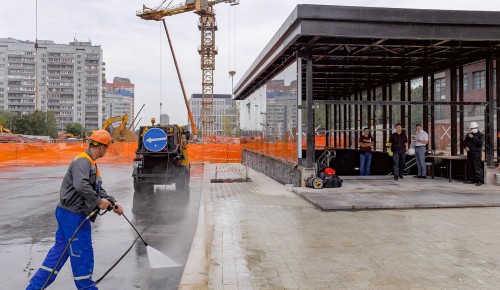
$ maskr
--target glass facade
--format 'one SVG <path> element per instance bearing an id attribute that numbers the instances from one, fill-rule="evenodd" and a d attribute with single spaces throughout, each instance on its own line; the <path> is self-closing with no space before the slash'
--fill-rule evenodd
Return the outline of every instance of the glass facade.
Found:
<path id="1" fill-rule="evenodd" d="M 270 156 L 296 163 L 297 161 L 297 86 L 297 62 L 294 62 L 244 100 L 240 101 L 240 116 L 241 138 L 244 149 L 245 148 L 257 151 Z"/>

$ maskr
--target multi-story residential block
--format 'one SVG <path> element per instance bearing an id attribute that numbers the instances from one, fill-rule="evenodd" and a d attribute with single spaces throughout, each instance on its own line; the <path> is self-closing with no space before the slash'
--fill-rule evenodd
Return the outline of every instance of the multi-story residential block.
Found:
<path id="1" fill-rule="evenodd" d="M 106 93 L 112 93 L 116 95 L 120 95 L 126 97 L 130 97 L 132 100 L 131 106 L 132 105 L 130 114 L 131 118 L 133 118 L 135 113 L 134 98 L 135 94 L 135 84 L 131 83 L 130 79 L 128 78 L 118 77 L 114 77 L 113 79 L 113 83 L 107 83 L 106 86 Z"/>
<path id="2" fill-rule="evenodd" d="M 89 130 L 98 129 L 102 126 L 102 102 L 104 71 L 103 53 L 100 46 L 93 45 L 89 42 L 81 42 L 76 40 L 67 44 L 58 44 L 49 40 L 39 40 L 37 49 L 33 41 L 22 41 L 10 38 L 0 38 L 0 108 L 24 114 L 36 111 L 54 111 L 59 132 L 63 131 L 66 124 L 74 122 L 82 124 Z"/>
<path id="3" fill-rule="evenodd" d="M 122 116 L 128 114 L 129 118 L 127 122 L 127 128 L 132 124 L 134 116 L 134 94 L 135 86 L 128 78 L 114 77 L 113 83 L 107 83 L 105 87 L 105 94 L 103 100 L 103 123 L 107 118 Z"/>
<path id="4" fill-rule="evenodd" d="M 133 121 L 133 117 L 132 110 L 134 100 L 132 97 L 120 95 L 112 92 L 106 92 L 106 93 L 103 99 L 103 122 L 112 117 L 117 117 L 122 116 L 126 114 L 129 116 L 127 123 L 127 129 L 131 125 Z"/>
<path id="5" fill-rule="evenodd" d="M 238 111 L 235 103 L 230 94 L 214 94 L 213 119 L 214 124 L 213 126 L 215 135 L 235 135 L 238 127 Z M 192 94 L 189 102 L 193 116 L 194 121 L 198 130 L 201 130 L 202 112 L 202 94 Z"/>

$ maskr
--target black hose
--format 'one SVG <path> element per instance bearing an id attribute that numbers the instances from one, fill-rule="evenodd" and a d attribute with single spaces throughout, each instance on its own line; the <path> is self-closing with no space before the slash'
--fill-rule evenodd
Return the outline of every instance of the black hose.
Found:
<path id="1" fill-rule="evenodd" d="M 125 215 L 125 214 L 122 213 L 123 216 L 136 232 L 140 238 L 143 242 L 145 246 L 149 246 L 148 245 L 142 237 L 141 235 L 135 227 L 129 220 Z"/>
<path id="2" fill-rule="evenodd" d="M 116 265 L 121 262 L 121 261 L 129 252 L 138 240 L 139 236 L 135 238 L 133 242 L 130 246 L 122 255 L 107 271 L 98 279 L 97 278 L 96 282 L 93 284 L 96 285 L 107 276 L 109 272 L 113 270 Z"/>
<path id="3" fill-rule="evenodd" d="M 79 230 L 87 220 L 88 220 L 97 213 L 99 212 L 99 208 L 97 208 L 89 214 L 80 224 L 76 229 L 73 234 L 69 240 L 69 241 L 56 264 L 52 270 L 50 274 L 41 288 L 41 290 L 44 290 L 54 273 L 68 249 L 76 235 Z"/>

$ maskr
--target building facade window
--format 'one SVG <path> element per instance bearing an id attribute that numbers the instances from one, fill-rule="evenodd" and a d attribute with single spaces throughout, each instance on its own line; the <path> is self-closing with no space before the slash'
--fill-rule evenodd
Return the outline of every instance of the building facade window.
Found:
<path id="1" fill-rule="evenodd" d="M 435 100 L 442 100 L 446 99 L 446 85 L 445 78 L 438 78 L 440 79 L 435 79 Z"/>
<path id="2" fill-rule="evenodd" d="M 485 71 L 483 70 L 481 71 L 477 71 L 472 73 L 473 89 L 477 90 L 478 89 L 483 89 L 485 86 Z"/>

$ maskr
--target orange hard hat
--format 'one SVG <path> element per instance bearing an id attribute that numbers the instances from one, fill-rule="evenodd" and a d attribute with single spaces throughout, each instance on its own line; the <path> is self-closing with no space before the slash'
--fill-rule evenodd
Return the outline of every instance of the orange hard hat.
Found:
<path id="1" fill-rule="evenodd" d="M 334 169 L 330 168 L 325 168 L 324 173 L 326 175 L 334 176 L 336 172 Z"/>
<path id="2" fill-rule="evenodd" d="M 97 131 L 93 131 L 92 135 L 89 138 L 89 140 L 91 140 L 107 146 L 111 144 L 113 140 L 112 139 L 111 135 L 108 131 L 104 130 L 95 130 Z"/>

